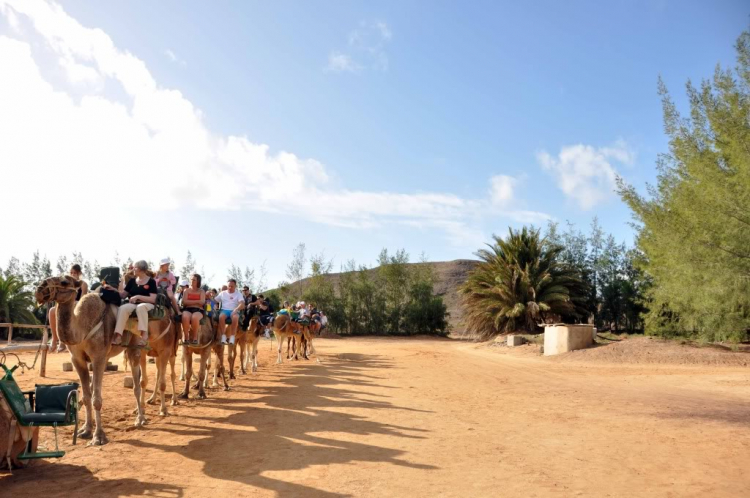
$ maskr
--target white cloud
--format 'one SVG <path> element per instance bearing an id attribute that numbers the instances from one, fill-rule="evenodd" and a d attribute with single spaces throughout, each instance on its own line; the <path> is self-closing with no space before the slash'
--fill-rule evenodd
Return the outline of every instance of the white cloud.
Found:
<path id="1" fill-rule="evenodd" d="M 381 36 L 383 40 L 390 40 L 392 37 L 392 33 L 386 23 L 381 21 L 379 21 L 374 23 L 374 25 L 380 32 Z"/>
<path id="2" fill-rule="evenodd" d="M 557 181 L 558 186 L 567 197 L 579 205 L 582 209 L 587 210 L 613 197 L 617 172 L 611 161 L 616 161 L 623 164 L 632 164 L 635 159 L 635 154 L 625 141 L 620 139 L 613 146 L 597 148 L 589 145 L 581 144 L 563 147 L 556 158 L 545 151 L 537 153 L 537 159 L 544 170 L 549 172 Z"/>
<path id="3" fill-rule="evenodd" d="M 359 72 L 365 69 L 387 71 L 389 66 L 389 59 L 385 47 L 391 40 L 393 35 L 387 24 L 382 21 L 374 21 L 368 22 L 364 21 L 348 35 L 348 49 L 344 51 L 333 51 L 329 56 L 326 70 L 336 72 Z"/>
<path id="4" fill-rule="evenodd" d="M 361 191 L 331 185 L 331 173 L 318 160 L 301 158 L 287 151 L 271 152 L 268 145 L 254 143 L 245 136 L 223 136 L 211 132 L 204 123 L 202 113 L 177 90 L 160 87 L 144 63 L 135 56 L 117 48 L 111 38 L 101 30 L 84 27 L 55 4 L 31 0 L 0 0 L 0 14 L 17 16 L 18 20 L 34 29 L 24 30 L 23 40 L 0 35 L 0 85 L 0 136 L 3 140 L 0 157 L 3 184 L 19 187 L 5 191 L 7 205 L 22 205 L 29 220 L 47 215 L 56 201 L 82 203 L 92 198 L 103 205 L 87 212 L 86 224 L 100 224 L 108 220 L 108 204 L 128 207 L 133 191 L 147 192 L 136 203 L 139 209 L 170 210 L 184 207 L 207 210 L 244 210 L 290 214 L 305 220 L 342 227 L 370 228 L 392 223 L 410 224 L 440 230 L 453 242 L 478 239 L 480 219 L 487 211 L 515 220 L 530 221 L 548 217 L 542 213 L 512 209 L 514 178 L 501 176 L 493 177 L 490 198 L 466 199 L 453 194 L 429 192 L 409 193 Z M 70 81 L 82 85 L 75 97 L 46 79 L 40 66 L 50 53 L 64 67 Z M 124 92 L 119 100 L 106 97 L 97 88 L 103 84 L 119 86 Z M 27 202 L 31 192 L 40 202 Z M 37 58 L 38 47 L 49 52 Z"/>
<path id="5" fill-rule="evenodd" d="M 171 49 L 165 49 L 164 51 L 164 55 L 166 55 L 169 59 L 171 61 L 182 66 L 186 66 L 186 61 L 177 56 Z"/>
<path id="6" fill-rule="evenodd" d="M 329 56 L 326 70 L 334 72 L 358 72 L 363 68 L 354 61 L 351 56 L 338 52 L 332 52 Z"/>
<path id="7" fill-rule="evenodd" d="M 492 203 L 499 206 L 508 206 L 514 201 L 514 190 L 518 182 L 516 178 L 506 175 L 495 175 L 490 180 L 490 198 Z"/>

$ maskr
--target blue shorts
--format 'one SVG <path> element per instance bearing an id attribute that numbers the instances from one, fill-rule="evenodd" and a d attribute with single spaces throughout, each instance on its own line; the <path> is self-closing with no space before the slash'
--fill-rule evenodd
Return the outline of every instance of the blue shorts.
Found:
<path id="1" fill-rule="evenodd" d="M 228 318 L 231 318 L 231 313 L 232 315 L 233 310 L 223 309 L 221 310 L 220 311 L 220 315 L 224 316 Z"/>

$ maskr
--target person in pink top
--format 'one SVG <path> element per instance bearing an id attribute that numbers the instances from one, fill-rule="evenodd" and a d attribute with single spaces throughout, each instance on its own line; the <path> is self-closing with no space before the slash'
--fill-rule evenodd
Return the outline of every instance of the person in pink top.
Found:
<path id="1" fill-rule="evenodd" d="M 170 266 L 170 258 L 163 258 L 160 262 L 159 272 L 154 277 L 158 290 L 165 292 L 170 299 L 176 315 L 177 317 L 181 314 L 180 309 L 174 294 L 174 289 L 176 285 L 176 278 L 169 268 Z"/>

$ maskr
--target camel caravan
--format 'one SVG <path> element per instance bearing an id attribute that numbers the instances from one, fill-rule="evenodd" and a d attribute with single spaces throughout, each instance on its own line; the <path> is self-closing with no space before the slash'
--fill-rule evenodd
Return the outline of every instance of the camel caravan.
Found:
<path id="1" fill-rule="evenodd" d="M 230 389 L 229 380 L 235 379 L 235 365 L 239 356 L 239 373 L 258 372 L 257 351 L 261 336 L 272 330 L 277 342 L 277 364 L 282 363 L 282 345 L 287 342 L 287 359 L 305 358 L 314 353 L 313 339 L 325 326 L 327 318 L 312 305 L 301 302 L 291 307 L 287 301 L 276 314 L 269 299 L 261 294 L 255 297 L 246 286 L 240 293 L 235 280 L 230 279 L 220 292 L 206 288 L 198 274 L 179 282 L 169 270 L 170 260 L 164 258 L 157 272 L 151 271 L 145 261 L 138 261 L 120 278 L 117 267 L 103 269 L 98 283 L 90 291 L 81 279 L 80 267 L 74 265 L 68 275 L 48 278 L 37 286 L 35 296 L 39 305 L 55 303 L 48 313 L 53 335 L 52 348 L 68 349 L 82 389 L 81 405 L 85 407 L 85 420 L 76 437 L 91 440 L 88 445 L 102 445 L 108 442 L 101 420 L 103 401 L 102 382 L 108 359 L 123 353 L 132 375 L 135 401 L 135 427 L 146 424 L 145 405 L 160 403 L 159 416 L 168 416 L 166 388 L 168 378 L 171 385 L 171 405 L 178 405 L 178 400 L 189 398 L 191 388 L 197 391 L 197 398 L 205 399 L 211 363 L 214 370 L 213 386 L 218 387 L 217 378 L 222 378 L 224 391 Z M 157 372 L 152 396 L 146 401 L 147 360 L 153 358 Z M 175 366 L 177 353 L 181 348 L 184 388 L 177 394 Z M 199 357 L 198 374 L 193 374 L 193 354 Z M 228 369 L 223 365 L 226 346 Z"/>

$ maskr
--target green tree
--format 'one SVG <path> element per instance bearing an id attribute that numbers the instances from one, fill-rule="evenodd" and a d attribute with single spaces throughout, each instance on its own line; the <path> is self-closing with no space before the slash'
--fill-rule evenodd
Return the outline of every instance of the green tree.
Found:
<path id="1" fill-rule="evenodd" d="M 13 276 L 20 280 L 23 278 L 22 265 L 18 258 L 14 257 L 11 257 L 4 271 L 5 278 Z"/>
<path id="2" fill-rule="evenodd" d="M 13 275 L 6 277 L 0 276 L 0 322 L 5 323 L 10 323 L 33 324 L 38 323 L 32 311 L 34 304 L 33 294 L 25 288 L 26 284 L 19 278 Z"/>
<path id="3" fill-rule="evenodd" d="M 188 249 L 184 265 L 180 269 L 180 278 L 186 278 L 190 279 L 191 275 L 196 272 L 196 262 L 191 253 Z"/>
<path id="4" fill-rule="evenodd" d="M 320 254 L 311 256 L 310 261 L 310 275 L 308 284 L 302 296 L 306 302 L 313 303 L 320 309 L 329 310 L 336 305 L 336 299 L 335 290 L 332 282 L 327 276 L 331 272 L 333 265 L 332 260 L 327 260 L 323 252 Z"/>
<path id="5" fill-rule="evenodd" d="M 386 333 L 399 333 L 402 329 L 402 321 L 405 307 L 409 298 L 409 288 L 410 272 L 408 267 L 409 257 L 404 249 L 399 250 L 394 255 L 390 256 L 385 248 L 381 252 L 378 259 L 379 265 L 377 275 L 381 289 L 384 293 L 385 304 L 387 309 L 385 328 Z"/>
<path id="6" fill-rule="evenodd" d="M 480 337 L 488 337 L 496 333 L 520 330 L 535 331 L 537 324 L 550 318 L 577 320 L 585 318 L 587 314 L 585 303 L 588 289 L 575 268 L 560 261 L 560 255 L 564 250 L 562 246 L 550 243 L 541 237 L 538 229 L 524 227 L 520 230 L 509 229 L 509 234 L 506 240 L 494 235 L 494 243 L 476 253 L 481 262 L 471 273 L 461 290 L 466 311 L 466 324 L 469 330 Z"/>
<path id="7" fill-rule="evenodd" d="M 305 276 L 305 268 L 307 261 L 305 254 L 306 248 L 304 243 L 300 243 L 294 248 L 292 260 L 287 267 L 286 276 L 291 284 L 292 298 L 296 300 L 301 297 L 302 293 L 301 283 L 300 282 Z"/>
<path id="8" fill-rule="evenodd" d="M 634 213 L 639 229 L 637 245 L 646 257 L 642 268 L 654 279 L 648 293 L 650 311 L 646 319 L 646 333 L 667 335 L 677 333 L 701 336 L 709 340 L 741 340 L 750 326 L 750 146 L 750 32 L 744 32 L 737 41 L 738 64 L 734 70 L 716 69 L 712 81 L 703 81 L 698 89 L 689 82 L 686 89 L 691 113 L 686 117 L 679 113 L 663 82 L 659 81 L 666 133 L 669 139 L 669 152 L 659 157 L 657 185 L 648 187 L 646 197 L 619 179 L 619 193 Z"/>

